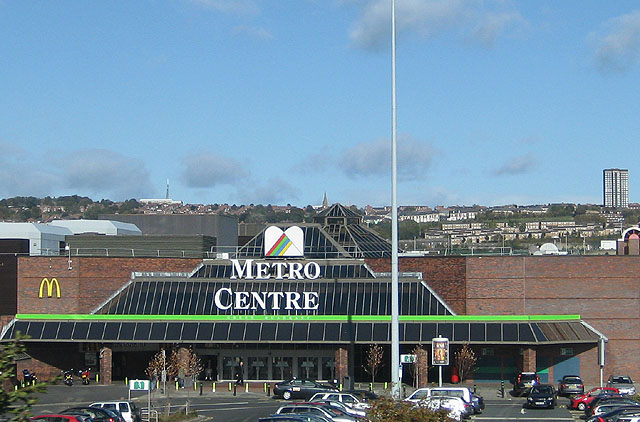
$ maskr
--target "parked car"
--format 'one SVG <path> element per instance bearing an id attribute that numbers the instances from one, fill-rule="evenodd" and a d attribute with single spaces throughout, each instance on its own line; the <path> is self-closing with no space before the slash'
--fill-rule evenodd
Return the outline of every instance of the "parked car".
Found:
<path id="1" fill-rule="evenodd" d="M 355 422 L 359 420 L 359 418 L 348 415 L 327 404 L 311 402 L 305 402 L 301 403 L 293 403 L 284 405 L 277 409 L 276 414 L 289 414 L 306 413 L 315 414 L 329 419 L 335 422 Z"/>
<path id="2" fill-rule="evenodd" d="M 274 386 L 273 392 L 275 396 L 288 400 L 293 398 L 304 399 L 306 400 L 318 392 L 339 391 L 336 387 L 332 385 L 322 384 L 310 379 L 297 379 L 292 379 L 277 383 Z"/>
<path id="3" fill-rule="evenodd" d="M 587 419 L 586 422 L 618 422 L 623 421 L 628 418 L 640 417 L 640 410 L 633 408 L 618 408 L 602 414 L 596 416 L 592 416 Z"/>
<path id="4" fill-rule="evenodd" d="M 125 422 L 123 416 L 113 411 L 108 409 L 104 409 L 96 407 L 84 406 L 79 406 L 66 409 L 59 413 L 66 415 L 87 415 L 91 418 L 93 422 Z"/>
<path id="5" fill-rule="evenodd" d="M 419 406 L 424 406 L 431 410 L 435 410 L 444 409 L 448 410 L 448 417 L 457 421 L 461 421 L 464 419 L 469 417 L 473 412 L 472 407 L 462 399 L 458 397 L 438 396 L 430 396 L 420 402 Z"/>
<path id="6" fill-rule="evenodd" d="M 111 410 L 115 410 L 119 411 L 124 418 L 126 422 L 141 422 L 141 412 L 139 408 L 133 402 L 127 401 L 107 401 L 105 402 L 97 402 L 90 405 L 92 407 L 98 407 L 107 409 Z"/>
<path id="7" fill-rule="evenodd" d="M 265 417 L 259 418 L 258 421 L 261 422 L 331 422 L 331 419 L 316 414 L 300 413 L 290 414 L 275 414 Z"/>
<path id="8" fill-rule="evenodd" d="M 559 395 L 584 394 L 584 383 L 582 379 L 578 376 L 574 375 L 565 375 L 559 380 L 558 391 L 557 389 Z"/>
<path id="9" fill-rule="evenodd" d="M 350 407 L 363 410 L 369 408 L 370 405 L 362 401 L 354 395 L 349 393 L 339 392 L 322 392 L 314 394 L 308 401 L 313 401 L 328 400 L 337 401 L 341 402 Z"/>
<path id="10" fill-rule="evenodd" d="M 531 408 L 538 407 L 551 408 L 551 409 L 555 408 L 557 401 L 557 395 L 554 386 L 550 385 L 543 385 L 536 385 L 532 387 L 527 398 L 526 406 Z"/>
<path id="11" fill-rule="evenodd" d="M 640 411 L 640 403 L 632 404 L 610 403 L 606 403 L 601 405 L 595 406 L 592 410 L 591 416 L 600 416 L 608 413 L 615 410 L 629 409 L 631 410 Z"/>
<path id="12" fill-rule="evenodd" d="M 608 396 L 619 395 L 619 392 L 617 388 L 607 387 L 596 387 L 581 395 L 575 396 L 570 400 L 569 409 L 576 409 L 581 411 L 585 411 L 586 409 L 595 398 L 602 396 Z"/>
<path id="13" fill-rule="evenodd" d="M 362 418 L 366 417 L 366 413 L 363 409 L 358 409 L 347 406 L 346 404 L 339 401 L 331 400 L 310 400 L 310 402 L 317 403 L 325 403 L 330 405 L 351 416 L 358 418 Z"/>
<path id="14" fill-rule="evenodd" d="M 623 375 L 611 375 L 607 383 L 607 387 L 612 387 L 617 388 L 622 395 L 636 395 L 636 389 L 634 385 L 633 381 L 629 376 Z"/>
<path id="15" fill-rule="evenodd" d="M 91 420 L 90 416 L 76 415 L 49 414 L 43 414 L 45 415 L 40 415 L 29 418 L 33 422 L 90 422 Z"/>
<path id="16" fill-rule="evenodd" d="M 604 405 L 610 406 L 606 410 L 613 410 L 613 408 L 618 407 L 633 406 L 640 405 L 638 402 L 629 397 L 625 396 L 613 396 L 609 397 L 600 397 L 595 400 L 589 405 L 585 411 L 586 416 L 590 416 L 596 414 L 596 410 Z M 601 410 L 599 413 L 603 413 Z"/>
<path id="17" fill-rule="evenodd" d="M 380 398 L 380 396 L 374 392 L 373 391 L 357 389 L 358 390 L 346 390 L 342 392 L 347 393 L 348 393 L 353 395 L 358 398 L 361 402 L 368 402 L 376 400 Z"/>
<path id="18" fill-rule="evenodd" d="M 520 372 L 517 376 L 513 383 L 513 392 L 517 395 L 521 395 L 529 390 L 534 386 L 541 383 L 539 377 L 536 372 Z"/>
<path id="19" fill-rule="evenodd" d="M 458 397 L 464 400 L 466 403 L 471 405 L 473 409 L 473 413 L 481 413 L 485 406 L 483 398 L 479 395 L 472 393 L 470 389 L 466 387 L 434 387 L 432 388 L 421 388 L 417 390 L 405 400 L 410 402 L 417 403 L 429 397 L 436 396 Z"/>

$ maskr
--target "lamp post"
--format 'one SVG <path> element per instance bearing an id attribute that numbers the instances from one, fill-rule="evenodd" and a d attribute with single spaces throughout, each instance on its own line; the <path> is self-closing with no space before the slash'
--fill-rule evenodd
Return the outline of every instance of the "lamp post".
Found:
<path id="1" fill-rule="evenodd" d="M 72 269 L 71 250 L 69 245 L 65 245 L 65 251 L 67 252 L 68 262 L 68 270 L 72 270 Z"/>
<path id="2" fill-rule="evenodd" d="M 399 327 L 399 291 L 398 268 L 398 226 L 397 203 L 397 153 L 396 118 L 396 53 L 395 0 L 391 0 L 392 40 L 392 223 L 392 247 L 391 270 L 391 364 L 391 381 L 392 389 L 391 394 L 394 399 L 400 399 L 400 394 L 401 383 L 400 372 Z"/>

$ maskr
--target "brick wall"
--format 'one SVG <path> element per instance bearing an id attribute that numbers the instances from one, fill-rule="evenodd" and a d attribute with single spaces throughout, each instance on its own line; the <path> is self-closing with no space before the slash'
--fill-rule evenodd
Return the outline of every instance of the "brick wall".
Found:
<path id="1" fill-rule="evenodd" d="M 18 294 L 17 301 L 18 313 L 89 313 L 105 301 L 122 286 L 131 279 L 131 274 L 136 271 L 155 272 L 190 272 L 203 261 L 199 259 L 159 258 L 72 257 L 72 270 L 68 269 L 67 257 L 19 257 L 18 262 Z M 55 297 L 55 288 L 53 289 L 54 297 L 47 297 L 46 288 L 43 299 L 38 297 L 41 283 L 44 278 L 57 280 L 60 287 L 60 298 Z"/>
<path id="2" fill-rule="evenodd" d="M 465 267 L 465 257 L 427 257 L 405 258 L 404 257 L 399 260 L 399 272 L 422 272 L 424 281 L 458 314 L 466 314 L 465 300 L 466 296 Z M 391 271 L 390 264 L 390 259 L 367 259 L 366 262 L 374 271 L 381 272 L 387 272 Z"/>

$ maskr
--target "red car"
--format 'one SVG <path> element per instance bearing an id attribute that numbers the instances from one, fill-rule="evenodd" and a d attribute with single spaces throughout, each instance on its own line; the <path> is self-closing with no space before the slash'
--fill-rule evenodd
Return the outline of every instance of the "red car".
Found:
<path id="1" fill-rule="evenodd" d="M 41 415 L 30 418 L 31 422 L 85 422 L 86 419 L 79 415 L 71 415 L 49 414 L 44 414 L 46 415 Z"/>
<path id="2" fill-rule="evenodd" d="M 572 409 L 577 409 L 583 412 L 596 397 L 618 395 L 620 391 L 616 388 L 610 387 L 596 387 L 581 395 L 576 396 L 571 399 L 570 406 L 568 406 Z"/>

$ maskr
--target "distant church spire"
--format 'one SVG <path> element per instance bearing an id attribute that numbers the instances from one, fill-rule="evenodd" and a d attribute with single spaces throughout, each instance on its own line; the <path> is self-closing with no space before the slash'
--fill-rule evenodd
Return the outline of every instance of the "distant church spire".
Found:
<path id="1" fill-rule="evenodd" d="M 325 209 L 328 208 L 329 205 L 327 196 L 326 191 L 324 194 L 322 206 L 324 210 Z"/>
<path id="2" fill-rule="evenodd" d="M 169 179 L 167 179 L 166 188 L 166 198 L 164 199 L 169 199 L 170 195 L 169 188 Z"/>

